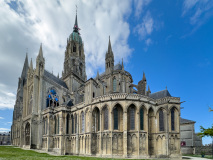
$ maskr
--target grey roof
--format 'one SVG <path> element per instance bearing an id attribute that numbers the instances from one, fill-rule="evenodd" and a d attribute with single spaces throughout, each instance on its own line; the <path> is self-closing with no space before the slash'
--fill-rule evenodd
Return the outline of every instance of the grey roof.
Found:
<path id="1" fill-rule="evenodd" d="M 171 95 L 166 88 L 165 90 L 164 90 L 150 94 L 150 97 L 154 99 L 158 99 L 166 97 L 171 97 Z"/>
<path id="2" fill-rule="evenodd" d="M 194 121 L 182 118 L 180 118 L 180 124 L 186 124 L 193 123 L 197 123 Z"/>
<path id="3" fill-rule="evenodd" d="M 54 75 L 48 71 L 46 70 L 44 70 L 44 76 L 45 76 L 50 79 L 57 83 L 58 84 L 62 86 L 63 86 L 63 87 L 68 89 L 68 88 L 65 82 L 58 78 Z"/>
<path id="4" fill-rule="evenodd" d="M 122 66 L 119 62 L 118 64 L 114 66 L 114 70 L 122 70 Z"/>
<path id="5" fill-rule="evenodd" d="M 10 132 L 0 132 L 0 135 L 6 135 L 6 136 L 10 135 Z"/>
<path id="6" fill-rule="evenodd" d="M 74 105 L 73 104 L 72 100 L 68 100 L 68 101 L 63 103 L 62 105 L 65 105 L 70 107 Z"/>

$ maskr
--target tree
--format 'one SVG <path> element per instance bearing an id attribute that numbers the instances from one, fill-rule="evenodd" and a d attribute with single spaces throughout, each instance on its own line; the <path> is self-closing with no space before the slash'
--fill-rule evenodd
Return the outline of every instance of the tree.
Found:
<path id="1" fill-rule="evenodd" d="M 201 132 L 197 134 L 202 137 L 208 136 L 206 137 L 210 136 L 213 137 L 213 124 L 211 128 L 209 128 L 205 129 L 204 127 L 200 126 L 200 130 Z"/>

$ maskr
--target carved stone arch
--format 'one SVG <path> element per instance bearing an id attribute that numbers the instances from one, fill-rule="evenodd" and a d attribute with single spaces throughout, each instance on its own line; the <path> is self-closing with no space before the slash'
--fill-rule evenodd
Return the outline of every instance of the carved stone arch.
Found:
<path id="1" fill-rule="evenodd" d="M 109 112 L 109 105 L 107 104 L 105 104 L 101 106 L 100 109 L 100 114 L 102 114 L 104 108 L 107 107 L 107 108 Z"/>
<path id="2" fill-rule="evenodd" d="M 156 117 L 161 109 L 162 111 L 163 109 L 163 111 L 165 115 L 166 116 L 168 112 L 166 108 L 164 107 L 160 107 L 156 110 L 155 115 Z"/>
<path id="3" fill-rule="evenodd" d="M 138 107 L 139 108 L 137 104 L 134 102 L 129 102 L 126 106 L 125 110 L 127 113 L 128 108 L 132 105 L 134 105 L 136 109 L 136 111 L 138 111 Z"/>
<path id="4" fill-rule="evenodd" d="M 170 107 L 169 107 L 168 111 L 169 109 L 169 113 L 170 113 L 172 108 L 176 108 L 174 109 L 179 112 L 179 110 L 177 106 L 173 105 Z"/>
<path id="5" fill-rule="evenodd" d="M 157 141 L 159 138 L 162 139 L 162 135 L 158 135 L 156 139 Z"/>
<path id="6" fill-rule="evenodd" d="M 123 104 L 122 106 L 120 102 L 115 102 L 111 105 L 113 106 L 111 109 L 111 114 L 113 110 L 116 105 L 120 105 L 123 111 L 124 111 L 124 109 Z"/>

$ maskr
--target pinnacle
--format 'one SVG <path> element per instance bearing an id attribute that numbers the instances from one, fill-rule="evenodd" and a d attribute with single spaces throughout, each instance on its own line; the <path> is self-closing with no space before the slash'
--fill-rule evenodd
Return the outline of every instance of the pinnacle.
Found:
<path id="1" fill-rule="evenodd" d="M 146 77 L 144 71 L 143 74 L 143 79 L 141 80 L 146 81 Z"/>

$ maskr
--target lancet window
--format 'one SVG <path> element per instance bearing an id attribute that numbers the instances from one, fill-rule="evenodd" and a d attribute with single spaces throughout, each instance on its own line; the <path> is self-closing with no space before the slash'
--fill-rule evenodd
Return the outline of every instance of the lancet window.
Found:
<path id="1" fill-rule="evenodd" d="M 48 92 L 47 98 L 46 101 L 46 107 L 50 107 L 53 106 L 54 107 L 59 106 L 59 98 L 55 90 L 56 89 L 50 89 Z"/>
<path id="2" fill-rule="evenodd" d="M 160 109 L 159 114 L 159 129 L 160 131 L 164 131 L 164 114 L 162 109 Z"/>
<path id="3" fill-rule="evenodd" d="M 171 110 L 171 130 L 174 131 L 175 129 L 175 109 L 173 107 Z"/>

